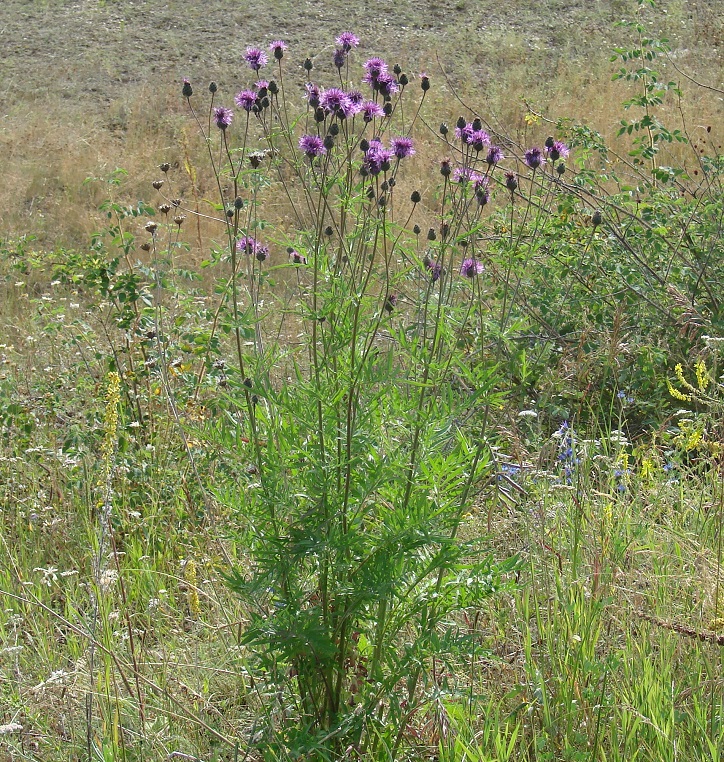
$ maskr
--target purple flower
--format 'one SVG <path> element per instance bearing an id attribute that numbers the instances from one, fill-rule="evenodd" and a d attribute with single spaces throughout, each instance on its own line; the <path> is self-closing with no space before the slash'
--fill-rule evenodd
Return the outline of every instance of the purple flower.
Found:
<path id="1" fill-rule="evenodd" d="M 307 98 L 309 105 L 313 108 L 317 108 L 320 104 L 320 91 L 319 87 L 315 84 L 310 82 L 305 83 L 305 88 L 307 92 Z"/>
<path id="2" fill-rule="evenodd" d="M 322 138 L 316 135 L 303 135 L 299 141 L 299 148 L 305 155 L 311 159 L 326 154 L 326 149 L 324 146 Z"/>
<path id="3" fill-rule="evenodd" d="M 364 122 L 371 122 L 376 117 L 384 117 L 384 110 L 380 105 L 372 101 L 367 101 L 362 104 L 361 111 Z"/>
<path id="4" fill-rule="evenodd" d="M 392 152 L 397 159 L 400 160 L 415 154 L 415 150 L 413 146 L 413 142 L 411 138 L 407 137 L 393 137 L 390 142 Z"/>
<path id="5" fill-rule="evenodd" d="M 466 184 L 470 182 L 476 185 L 483 179 L 481 175 L 468 167 L 458 167 L 453 172 L 453 180 L 461 184 Z"/>
<path id="6" fill-rule="evenodd" d="M 395 294 L 388 294 L 388 295 L 385 301 L 384 308 L 388 313 L 392 312 L 396 306 L 398 302 L 398 296 Z"/>
<path id="7" fill-rule="evenodd" d="M 490 138 L 487 132 L 481 129 L 473 131 L 470 143 L 475 150 L 479 152 L 483 150 L 486 146 L 490 144 Z"/>
<path id="8" fill-rule="evenodd" d="M 492 144 L 489 149 L 486 157 L 486 161 L 488 165 L 493 166 L 497 164 L 505 158 L 501 148 Z"/>
<path id="9" fill-rule="evenodd" d="M 237 106 L 248 112 L 252 111 L 254 105 L 256 101 L 257 97 L 256 93 L 249 90 L 238 92 L 234 99 Z"/>
<path id="10" fill-rule="evenodd" d="M 274 40 L 269 45 L 269 50 L 273 53 L 275 60 L 282 60 L 284 52 L 287 48 L 286 42 L 279 40 Z"/>
<path id="11" fill-rule="evenodd" d="M 516 174 L 513 172 L 509 172 L 505 174 L 505 184 L 508 190 L 512 193 L 517 189 L 518 185 Z"/>
<path id="12" fill-rule="evenodd" d="M 256 254 L 260 247 L 260 245 L 254 237 L 250 236 L 242 236 L 237 243 L 237 250 L 242 253 L 250 254 Z"/>
<path id="13" fill-rule="evenodd" d="M 264 80 L 262 79 L 257 81 L 254 86 L 257 90 L 266 89 L 268 89 L 269 85 L 269 81 L 268 80 Z"/>
<path id="14" fill-rule="evenodd" d="M 366 73 L 366 76 L 376 80 L 379 75 L 388 71 L 387 63 L 381 57 L 373 57 L 364 63 L 363 67 Z M 370 82 L 370 79 L 365 79 L 365 81 Z"/>
<path id="15" fill-rule="evenodd" d="M 484 269 L 483 264 L 474 258 L 466 258 L 461 265 L 460 274 L 471 279 L 477 275 L 482 273 Z"/>
<path id="16" fill-rule="evenodd" d="M 442 270 L 441 265 L 435 262 L 428 257 L 426 257 L 423 263 L 431 278 L 432 282 L 436 282 L 440 278 Z"/>
<path id="17" fill-rule="evenodd" d="M 352 90 L 347 92 L 347 96 L 353 104 L 357 106 L 361 106 L 364 100 L 364 97 L 361 91 L 357 90 Z"/>
<path id="18" fill-rule="evenodd" d="M 399 85 L 394 76 L 386 72 L 382 72 L 376 79 L 373 86 L 382 96 L 390 96 L 399 91 Z"/>
<path id="19" fill-rule="evenodd" d="M 369 174 L 376 175 L 382 171 L 386 171 L 390 168 L 390 164 L 392 157 L 392 152 L 384 147 L 379 139 L 373 139 L 370 143 L 369 147 L 365 154 L 363 165 Z"/>
<path id="20" fill-rule="evenodd" d="M 328 113 L 336 115 L 342 118 L 346 118 L 352 115 L 354 110 L 354 106 L 345 92 L 338 88 L 330 88 L 321 94 L 320 99 L 320 106 Z"/>
<path id="21" fill-rule="evenodd" d="M 216 124 L 219 129 L 224 130 L 230 125 L 233 119 L 233 113 L 231 109 L 219 106 L 221 107 L 214 107 L 213 112 L 213 116 Z"/>
<path id="22" fill-rule="evenodd" d="M 362 81 L 367 83 L 376 89 L 380 78 L 381 77 L 389 76 L 387 64 L 382 58 L 374 57 L 367 61 L 364 65 L 365 74 Z"/>
<path id="23" fill-rule="evenodd" d="M 307 258 L 292 247 L 288 247 L 287 251 L 291 260 L 295 264 L 307 264 Z"/>
<path id="24" fill-rule="evenodd" d="M 333 62 L 336 68 L 340 69 L 344 66 L 346 59 L 346 51 L 343 49 L 336 49 L 333 55 Z"/>
<path id="25" fill-rule="evenodd" d="M 524 163 L 530 168 L 534 170 L 540 166 L 543 160 L 543 153 L 540 148 L 534 147 L 525 152 L 524 159 Z"/>
<path id="26" fill-rule="evenodd" d="M 261 49 L 252 47 L 247 47 L 244 58 L 252 70 L 257 71 L 268 63 L 268 56 Z"/>
<path id="27" fill-rule="evenodd" d="M 568 146 L 564 143 L 560 141 L 555 141 L 552 146 L 548 149 L 551 160 L 555 162 L 559 159 L 568 157 L 570 152 Z"/>
<path id="28" fill-rule="evenodd" d="M 350 32 L 343 32 L 336 38 L 336 42 L 345 52 L 349 52 L 353 47 L 357 47 L 360 41 L 357 36 Z"/>
<path id="29" fill-rule="evenodd" d="M 471 145 L 472 143 L 474 131 L 471 123 L 467 123 L 464 127 L 455 127 L 455 135 L 460 139 L 463 144 L 467 145 Z"/>

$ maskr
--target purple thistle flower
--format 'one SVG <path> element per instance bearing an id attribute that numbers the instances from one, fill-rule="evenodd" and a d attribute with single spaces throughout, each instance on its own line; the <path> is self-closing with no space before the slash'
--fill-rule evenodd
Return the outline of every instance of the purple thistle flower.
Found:
<path id="1" fill-rule="evenodd" d="M 384 147 L 379 139 L 373 139 L 370 143 L 369 147 L 365 154 L 363 165 L 369 175 L 377 175 L 382 171 L 386 171 L 390 168 L 390 164 L 392 157 L 392 152 Z"/>
<path id="2" fill-rule="evenodd" d="M 469 167 L 457 167 L 453 172 L 453 181 L 463 184 L 472 183 L 476 185 L 484 178 Z"/>
<path id="3" fill-rule="evenodd" d="M 560 141 L 555 141 L 552 146 L 548 149 L 551 160 L 555 162 L 559 159 L 568 157 L 570 152 L 568 146 L 564 143 Z"/>
<path id="4" fill-rule="evenodd" d="M 540 148 L 534 147 L 525 152 L 524 159 L 524 163 L 530 168 L 534 170 L 540 166 L 543 160 L 543 153 Z"/>
<path id="5" fill-rule="evenodd" d="M 432 282 L 436 282 L 440 278 L 442 270 L 441 265 L 435 262 L 428 257 L 426 257 L 423 263 L 429 274 L 431 278 Z"/>
<path id="6" fill-rule="evenodd" d="M 247 62 L 251 69 L 257 72 L 268 63 L 268 56 L 261 49 L 252 47 L 247 47 L 246 52 L 243 59 Z"/>
<path id="7" fill-rule="evenodd" d="M 493 166 L 497 164 L 505 158 L 501 148 L 492 144 L 489 149 L 486 157 L 486 161 L 488 165 Z"/>
<path id="8" fill-rule="evenodd" d="M 384 110 L 380 105 L 372 101 L 367 101 L 362 104 L 361 111 L 364 122 L 371 122 L 376 117 L 384 117 Z"/>
<path id="9" fill-rule="evenodd" d="M 455 127 L 455 133 L 456 137 L 461 140 L 462 143 L 466 145 L 471 145 L 472 143 L 474 131 L 471 123 L 467 123 L 462 127 Z"/>
<path id="10" fill-rule="evenodd" d="M 367 76 L 376 79 L 383 73 L 387 73 L 388 69 L 387 63 L 381 57 L 373 57 L 364 63 L 363 67 Z M 365 81 L 370 82 L 367 78 Z"/>
<path id="11" fill-rule="evenodd" d="M 246 111 L 251 113 L 257 98 L 257 96 L 255 92 L 248 90 L 239 92 L 234 99 L 236 105 Z"/>
<path id="12" fill-rule="evenodd" d="M 320 104 L 320 91 L 319 87 L 315 84 L 310 82 L 305 83 L 305 88 L 307 92 L 307 98 L 309 105 L 313 108 L 317 108 Z"/>
<path id="13" fill-rule="evenodd" d="M 237 243 L 237 250 L 242 253 L 250 254 L 256 254 L 260 245 L 254 237 L 250 236 L 242 236 Z"/>
<path id="14" fill-rule="evenodd" d="M 486 146 L 490 144 L 490 138 L 487 132 L 481 129 L 482 130 L 476 130 L 472 132 L 470 143 L 475 150 L 479 152 L 483 150 Z"/>
<path id="15" fill-rule="evenodd" d="M 326 150 L 322 138 L 316 135 L 304 135 L 299 140 L 299 148 L 305 155 L 311 159 L 326 154 Z"/>
<path id="16" fill-rule="evenodd" d="M 337 69 L 341 69 L 344 65 L 346 60 L 346 50 L 339 48 L 334 51 L 333 57 L 333 63 Z"/>
<path id="17" fill-rule="evenodd" d="M 220 106 L 221 107 L 214 107 L 213 112 L 213 116 L 216 124 L 219 129 L 224 130 L 230 125 L 233 119 L 233 113 L 231 109 Z"/>
<path id="18" fill-rule="evenodd" d="M 257 81 L 254 86 L 257 90 L 266 89 L 268 89 L 269 85 L 269 81 L 265 80 L 262 79 Z"/>
<path id="19" fill-rule="evenodd" d="M 398 302 L 398 296 L 395 294 L 388 294 L 388 295 L 385 301 L 384 308 L 388 313 L 392 312 L 396 306 Z"/>
<path id="20" fill-rule="evenodd" d="M 474 258 L 466 258 L 461 265 L 460 274 L 471 279 L 477 275 L 482 273 L 484 270 L 483 264 Z"/>
<path id="21" fill-rule="evenodd" d="M 393 137 L 390 142 L 392 152 L 397 159 L 400 160 L 415 154 L 415 150 L 413 146 L 413 142 L 411 138 L 407 137 Z"/>
<path id="22" fill-rule="evenodd" d="M 321 94 L 320 99 L 320 105 L 327 113 L 336 115 L 345 118 L 352 115 L 353 109 L 353 104 L 345 92 L 338 88 L 330 88 Z"/>
<path id="23" fill-rule="evenodd" d="M 290 258 L 294 264 L 307 264 L 307 258 L 292 247 L 288 247 L 287 250 Z"/>
<path id="24" fill-rule="evenodd" d="M 343 32 L 336 38 L 336 42 L 345 52 L 349 52 L 353 47 L 357 47 L 360 41 L 357 36 L 350 32 Z"/>
<path id="25" fill-rule="evenodd" d="M 256 247 L 255 256 L 258 261 L 262 262 L 266 260 L 269 254 L 269 250 L 268 246 L 261 244 L 257 242 Z"/>
<path id="26" fill-rule="evenodd" d="M 381 72 L 372 86 L 383 96 L 389 96 L 399 91 L 399 85 L 394 76 L 386 72 Z"/>
<path id="27" fill-rule="evenodd" d="M 364 100 L 364 96 L 361 91 L 357 90 L 351 90 L 347 92 L 347 96 L 354 105 L 361 107 Z"/>
<path id="28" fill-rule="evenodd" d="M 287 48 L 286 42 L 279 40 L 274 40 L 269 45 L 269 50 L 273 53 L 275 60 L 282 60 L 284 52 Z"/>

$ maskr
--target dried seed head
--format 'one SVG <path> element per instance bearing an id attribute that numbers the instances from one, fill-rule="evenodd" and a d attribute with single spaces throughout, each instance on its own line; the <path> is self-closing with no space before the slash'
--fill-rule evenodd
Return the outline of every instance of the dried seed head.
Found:
<path id="1" fill-rule="evenodd" d="M 164 182 L 164 180 L 160 179 L 153 181 L 152 186 L 154 189 L 158 190 L 163 186 Z"/>
<path id="2" fill-rule="evenodd" d="M 174 217 L 174 221 L 179 227 L 182 225 L 186 218 L 186 216 L 182 214 L 178 214 Z"/>
<path id="3" fill-rule="evenodd" d="M 171 200 L 171 205 L 174 207 L 180 207 L 182 203 L 182 199 L 177 198 Z"/>
<path id="4" fill-rule="evenodd" d="M 168 214 L 171 210 L 171 206 L 166 203 L 162 203 L 164 204 L 159 205 L 159 211 L 164 214 Z"/>
<path id="5" fill-rule="evenodd" d="M 159 165 L 159 169 L 163 172 L 166 173 L 168 172 L 170 168 L 170 164 L 168 162 L 164 162 Z"/>
<path id="6" fill-rule="evenodd" d="M 139 246 L 142 250 L 147 252 L 151 250 L 152 247 L 150 243 L 146 242 L 145 242 Z"/>
<path id="7" fill-rule="evenodd" d="M 154 235 L 158 227 L 158 224 L 154 221 L 150 221 L 145 224 L 145 230 L 151 234 L 152 235 Z"/>

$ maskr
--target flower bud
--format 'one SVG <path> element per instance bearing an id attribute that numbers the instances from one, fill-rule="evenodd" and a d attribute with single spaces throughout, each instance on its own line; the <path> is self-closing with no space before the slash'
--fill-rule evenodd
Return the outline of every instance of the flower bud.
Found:
<path id="1" fill-rule="evenodd" d="M 193 93 L 193 90 L 189 80 L 184 78 L 183 82 L 182 93 L 183 97 L 187 98 L 187 99 L 191 97 Z"/>
<path id="2" fill-rule="evenodd" d="M 602 224 L 602 219 L 603 221 L 602 215 L 600 211 L 597 210 L 593 213 L 592 218 L 592 223 L 594 227 L 597 227 Z"/>
<path id="3" fill-rule="evenodd" d="M 209 91 L 211 94 L 215 94 L 217 92 L 218 88 L 217 84 L 216 83 L 212 81 L 209 85 Z"/>
<path id="4" fill-rule="evenodd" d="M 303 67 L 305 71 L 310 72 L 313 68 L 313 64 L 311 59 L 310 58 L 306 58 L 303 64 Z"/>
<path id="5" fill-rule="evenodd" d="M 410 197 L 413 204 L 418 204 L 421 200 L 421 196 L 420 192 L 416 190 L 412 192 L 411 197 Z"/>

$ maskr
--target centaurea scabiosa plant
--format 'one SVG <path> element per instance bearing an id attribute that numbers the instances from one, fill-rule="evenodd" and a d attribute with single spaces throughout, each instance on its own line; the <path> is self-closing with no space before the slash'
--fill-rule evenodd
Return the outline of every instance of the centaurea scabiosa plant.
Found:
<path id="1" fill-rule="evenodd" d="M 315 61 L 305 60 L 306 81 L 293 98 L 283 96 L 284 68 L 294 55 L 280 39 L 269 44 L 276 78 L 257 80 L 269 57 L 261 48 L 248 48 L 244 58 L 256 82 L 239 82 L 234 113 L 211 100 L 206 123 L 193 93 L 184 96 L 205 141 L 219 196 L 212 215 L 226 239 L 226 253 L 216 259 L 228 268 L 221 281 L 213 339 L 227 326 L 236 358 L 236 372 L 225 365 L 225 393 L 235 406 L 230 432 L 249 476 L 241 493 L 216 491 L 236 519 L 233 534 L 250 553 L 252 574 L 230 570 L 230 586 L 247 600 L 250 620 L 243 638 L 259 659 L 257 679 L 292 698 L 293 710 L 269 729 L 302 754 L 324 745 L 334 754 L 353 744 L 369 751 L 384 742 L 393 758 L 402 752 L 404 731 L 428 688 L 440 633 L 455 610 L 494 593 L 513 561 L 494 562 L 478 541 L 463 541 L 461 531 L 477 482 L 493 468 L 486 437 L 490 407 L 496 400 L 495 362 L 472 363 L 460 348 L 471 335 L 483 336 L 475 324 L 485 312 L 486 275 L 477 228 L 488 205 L 498 159 L 486 162 L 491 137 L 476 123 L 455 177 L 437 174 L 444 200 L 428 235 L 429 252 L 423 252 L 411 230 L 413 216 L 427 214 L 421 192 L 402 191 L 417 157 L 418 116 L 432 79 L 411 77 L 379 57 L 356 63 L 357 36 L 348 31 L 338 36 L 336 52 L 318 79 Z M 271 280 L 288 274 L 295 289 L 282 310 Z M 460 379 L 475 392 L 475 400 L 445 391 Z M 273 224 L 264 218 L 269 205 L 286 205 Z M 297 351 L 277 337 L 296 335 Z"/>

